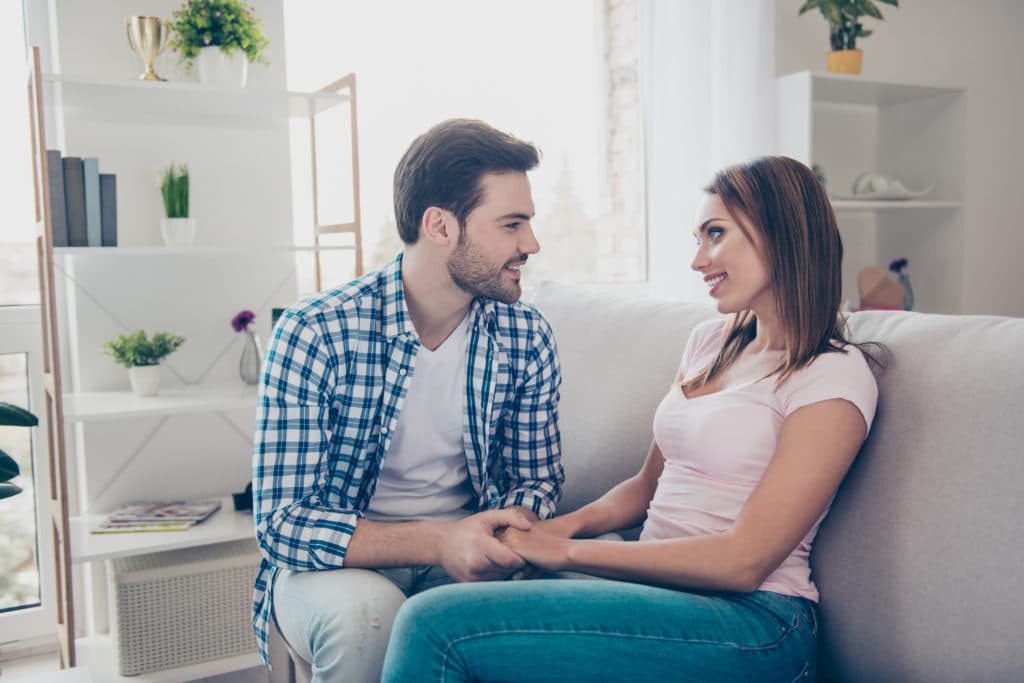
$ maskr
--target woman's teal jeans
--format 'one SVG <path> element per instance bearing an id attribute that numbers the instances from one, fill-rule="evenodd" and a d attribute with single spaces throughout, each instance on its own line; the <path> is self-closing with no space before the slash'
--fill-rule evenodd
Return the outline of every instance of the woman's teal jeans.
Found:
<path id="1" fill-rule="evenodd" d="M 730 683 L 813 681 L 817 630 L 815 605 L 803 599 L 762 591 L 751 593 L 692 593 L 617 581 L 585 581 L 561 579 L 448 585 L 409 598 L 398 613 L 385 660 L 383 683 L 448 683 L 478 681 L 485 683 L 675 682 L 684 681 Z"/>

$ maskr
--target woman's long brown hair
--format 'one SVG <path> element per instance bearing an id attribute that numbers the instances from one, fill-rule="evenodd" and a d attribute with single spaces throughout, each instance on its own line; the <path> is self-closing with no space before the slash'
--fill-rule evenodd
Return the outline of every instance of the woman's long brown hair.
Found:
<path id="1" fill-rule="evenodd" d="M 769 376 L 777 375 L 777 385 L 781 385 L 796 371 L 808 365 L 821 353 L 844 352 L 847 346 L 858 346 L 871 361 L 882 364 L 866 351 L 863 344 L 853 344 L 847 337 L 845 316 L 840 315 L 842 243 L 833 210 L 823 187 L 808 167 L 789 157 L 767 156 L 726 168 L 718 173 L 704 191 L 718 196 L 747 239 L 754 243 L 741 217 L 763 234 L 776 308 L 784 337 L 785 358 Z M 728 323 L 722 347 L 712 363 L 683 385 L 686 390 L 703 386 L 728 369 L 757 334 L 757 318 L 749 309 L 735 313 Z"/>

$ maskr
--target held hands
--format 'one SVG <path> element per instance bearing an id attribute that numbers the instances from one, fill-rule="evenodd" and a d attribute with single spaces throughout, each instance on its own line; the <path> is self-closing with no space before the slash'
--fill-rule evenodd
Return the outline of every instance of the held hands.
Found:
<path id="1" fill-rule="evenodd" d="M 531 523 L 521 512 L 511 509 L 498 509 L 478 513 L 454 523 L 443 536 L 439 547 L 441 563 L 450 577 L 460 582 L 504 579 L 525 565 L 524 560 L 514 551 L 502 544 L 496 536 L 507 531 L 525 532 L 531 528 Z"/>
<path id="2" fill-rule="evenodd" d="M 528 530 L 508 527 L 497 533 L 497 538 L 509 549 L 528 563 L 532 569 L 548 571 L 566 570 L 568 563 L 569 536 L 550 534 L 547 529 L 541 530 L 545 522 L 537 522 Z M 525 571 L 522 578 L 535 578 L 539 571 Z M 550 530 L 557 533 L 564 531 L 559 525 L 549 524 Z"/>

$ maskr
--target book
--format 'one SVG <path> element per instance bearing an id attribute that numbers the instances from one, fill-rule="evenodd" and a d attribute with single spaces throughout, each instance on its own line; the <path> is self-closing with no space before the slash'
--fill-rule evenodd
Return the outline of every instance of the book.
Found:
<path id="1" fill-rule="evenodd" d="M 68 232 L 68 246 L 75 247 L 82 247 L 87 246 L 87 236 L 85 202 L 85 193 L 82 162 L 81 157 L 63 157 L 62 162 L 65 196 L 66 217 Z"/>
<path id="2" fill-rule="evenodd" d="M 102 247 L 102 236 L 100 190 L 98 159 L 93 157 L 82 158 L 84 192 L 85 196 L 85 212 L 87 235 L 87 247 Z"/>
<path id="3" fill-rule="evenodd" d="M 47 150 L 47 170 L 50 198 L 50 213 L 52 232 L 52 247 L 63 247 L 68 246 L 68 229 L 66 217 L 66 205 L 63 168 L 60 150 Z"/>
<path id="4" fill-rule="evenodd" d="M 182 531 L 202 522 L 222 507 L 220 501 L 197 501 L 193 502 L 179 501 L 141 501 L 123 505 L 107 516 L 91 533 L 112 533 L 166 531 Z"/>
<path id="5" fill-rule="evenodd" d="M 100 190 L 101 222 L 101 241 L 103 247 L 117 247 L 117 241 L 116 176 L 112 174 L 99 174 Z"/>

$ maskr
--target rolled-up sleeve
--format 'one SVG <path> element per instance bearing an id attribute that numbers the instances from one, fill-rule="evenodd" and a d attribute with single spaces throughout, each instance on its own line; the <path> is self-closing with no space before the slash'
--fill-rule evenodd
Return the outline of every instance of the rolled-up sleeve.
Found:
<path id="1" fill-rule="evenodd" d="M 337 568 L 343 565 L 346 549 L 360 513 L 328 506 L 324 498 L 329 476 L 329 453 L 336 416 L 331 413 L 331 401 L 336 389 L 344 381 L 344 359 L 328 349 L 315 325 L 289 310 L 275 328 L 260 386 L 254 441 L 253 488 L 257 540 L 263 556 L 274 566 L 295 570 L 315 570 Z"/>
<path id="2" fill-rule="evenodd" d="M 558 424 L 558 406 L 560 397 L 561 371 L 555 338 L 549 324 L 543 317 L 538 315 L 532 345 L 525 368 L 525 380 L 510 411 L 505 427 L 503 457 L 505 473 L 509 484 L 508 490 L 499 500 L 499 507 L 520 506 L 530 509 L 542 519 L 552 516 L 561 496 L 564 473 L 561 463 L 560 436 Z"/>

